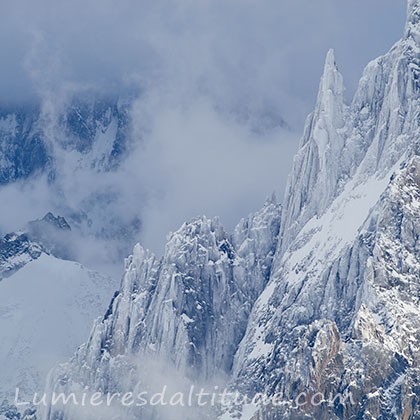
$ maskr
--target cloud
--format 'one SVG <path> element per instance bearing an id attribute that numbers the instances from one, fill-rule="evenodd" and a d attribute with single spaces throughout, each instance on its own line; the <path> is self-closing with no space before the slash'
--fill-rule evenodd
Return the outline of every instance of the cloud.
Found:
<path id="1" fill-rule="evenodd" d="M 44 215 L 49 211 L 51 203 L 50 198 L 50 193 L 46 178 L 44 177 L 39 179 L 15 184 L 3 187 L 0 191 L 0 234 L 3 235 L 17 229 L 23 228 L 28 221 L 32 219 L 35 214 Z"/>
<path id="2" fill-rule="evenodd" d="M 387 50 L 402 32 L 406 1 L 382 0 L 339 2 L 332 0 L 320 0 L 316 2 L 305 0 L 241 0 L 164 0 L 150 1 L 76 0 L 69 2 L 46 0 L 33 1 L 25 0 L 4 0 L 0 7 L 0 49 L 2 68 L 0 82 L 0 99 L 5 100 L 21 99 L 29 95 L 41 95 L 48 85 L 55 90 L 64 84 L 76 84 L 118 91 L 131 88 L 133 83 L 140 83 L 144 90 L 158 85 L 187 96 L 196 89 L 201 89 L 220 102 L 230 105 L 243 101 L 268 102 L 271 107 L 276 107 L 295 125 L 299 125 L 312 104 L 324 55 L 328 48 L 334 47 L 352 89 L 363 67 L 368 60 Z"/>
<path id="3" fill-rule="evenodd" d="M 203 99 L 196 101 L 187 107 L 165 107 L 158 105 L 153 111 L 153 119 L 151 132 L 144 145 L 131 155 L 126 164 L 126 168 L 130 175 L 128 179 L 137 178 L 140 185 L 142 179 L 147 179 L 145 194 L 148 202 L 142 208 L 142 218 L 143 222 L 142 239 L 146 246 L 156 249 L 168 232 L 177 229 L 185 220 L 204 213 L 211 217 L 220 216 L 229 229 L 249 212 L 258 208 L 273 190 L 283 193 L 281 180 L 286 177 L 291 165 L 292 156 L 296 148 L 296 135 L 280 128 L 263 135 L 257 135 L 232 117 L 227 117 L 213 108 L 210 102 Z"/>
<path id="4" fill-rule="evenodd" d="M 79 92 L 94 91 L 110 94 L 125 94 L 135 90 L 139 95 L 131 111 L 135 122 L 131 154 L 117 172 L 96 174 L 87 168 L 76 169 L 78 157 L 56 147 L 56 157 L 60 164 L 60 176 L 54 189 L 43 180 L 4 188 L 0 193 L 0 201 L 6 204 L 0 213 L 1 227 L 13 229 L 49 210 L 89 208 L 101 226 L 111 226 L 117 218 L 126 223 L 138 218 L 143 222 L 139 237 L 145 245 L 160 253 L 167 231 L 175 229 L 185 220 L 198 214 L 219 215 L 230 229 L 241 218 L 260 206 L 266 196 L 275 190 L 281 195 L 306 115 L 312 110 L 326 50 L 334 46 L 350 95 L 366 62 L 385 51 L 402 33 L 405 9 L 404 0 L 355 0 L 351 2 L 295 0 L 138 0 L 76 0 L 69 2 L 50 0 L 3 0 L 0 7 L 0 103 L 41 102 L 45 113 L 51 117 L 49 136 L 53 147 L 61 134 L 54 131 L 54 119 L 69 97 Z M 115 243 L 111 241 L 95 244 L 88 240 L 82 252 L 92 259 L 108 260 Z M 131 239 L 123 239 L 125 252 L 131 245 Z M 91 203 L 95 196 L 98 200 L 96 207 Z"/>

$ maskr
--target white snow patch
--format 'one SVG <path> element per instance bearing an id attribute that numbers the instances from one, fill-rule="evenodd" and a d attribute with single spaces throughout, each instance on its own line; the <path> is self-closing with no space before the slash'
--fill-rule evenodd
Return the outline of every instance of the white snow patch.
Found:
<path id="1" fill-rule="evenodd" d="M 19 386 L 23 392 L 42 392 L 45 378 L 48 371 L 58 363 L 67 361 L 81 343 L 87 339 L 93 320 L 104 313 L 117 284 L 109 278 L 87 269 L 75 262 L 65 261 L 43 254 L 40 258 L 29 263 L 13 275 L 0 282 L 0 364 L 1 368 L 0 385 L 0 395 L 7 393 L 14 397 L 15 387 Z"/>

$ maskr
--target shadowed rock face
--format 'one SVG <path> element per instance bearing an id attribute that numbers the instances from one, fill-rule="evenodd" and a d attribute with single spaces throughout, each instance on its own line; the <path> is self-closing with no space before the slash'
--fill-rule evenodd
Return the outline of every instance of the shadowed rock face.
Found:
<path id="1" fill-rule="evenodd" d="M 0 185 L 4 185 L 20 179 L 26 179 L 33 175 L 41 173 L 47 169 L 51 160 L 46 142 L 42 138 L 42 132 L 37 122 L 40 116 L 38 110 L 31 109 L 15 111 L 0 110 Z"/>
<path id="2" fill-rule="evenodd" d="M 48 113 L 40 107 L 32 107 L 16 109 L 0 108 L 0 185 L 8 184 L 42 174 L 47 174 L 52 181 L 57 171 L 55 160 L 55 154 L 60 147 L 69 150 L 74 150 L 89 160 L 88 164 L 97 170 L 110 170 L 117 166 L 126 149 L 130 126 L 128 114 L 128 103 L 109 99 L 100 99 L 74 98 L 68 105 L 61 110 Z M 95 148 L 105 150 L 96 143 L 104 141 L 105 134 L 112 138 L 109 148 L 105 154 L 95 154 Z"/>

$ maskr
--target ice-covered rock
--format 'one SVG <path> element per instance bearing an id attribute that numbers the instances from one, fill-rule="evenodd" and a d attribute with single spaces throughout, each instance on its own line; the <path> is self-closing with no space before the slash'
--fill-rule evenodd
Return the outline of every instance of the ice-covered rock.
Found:
<path id="1" fill-rule="evenodd" d="M 105 393 L 111 390 L 128 390 L 138 388 L 140 383 L 149 380 L 144 367 L 152 362 L 162 367 L 168 365 L 174 369 L 180 382 L 205 383 L 230 376 L 234 355 L 245 331 L 249 313 L 256 298 L 268 280 L 280 224 L 280 206 L 269 199 L 262 210 L 241 221 L 232 236 L 227 234 L 218 220 L 201 217 L 183 225 L 178 231 L 170 235 L 163 258 L 159 259 L 138 245 L 134 249 L 133 255 L 126 261 L 126 270 L 121 285 L 103 319 L 96 323 L 86 344 L 80 348 L 71 362 L 53 372 L 49 389 L 69 391 L 87 388 Z M 70 407 L 63 407 L 70 419 L 83 414 Z M 54 419 L 57 413 L 53 406 L 45 418 Z"/>
<path id="2" fill-rule="evenodd" d="M 336 146 L 333 156 L 324 151 L 324 158 L 329 156 L 328 173 L 321 174 L 318 155 L 314 162 L 318 169 L 314 177 L 308 176 L 309 144 L 317 145 L 317 125 L 324 122 L 322 114 L 309 124 L 293 167 L 282 215 L 281 244 L 277 250 L 270 280 L 254 306 L 246 333 L 235 359 L 234 386 L 248 394 L 257 391 L 278 395 L 285 404 L 281 407 L 266 408 L 257 415 L 257 419 L 301 418 L 305 413 L 316 418 L 415 418 L 419 416 L 418 348 L 420 328 L 420 314 L 417 237 L 417 197 L 420 191 L 418 180 L 418 155 L 420 90 L 418 80 L 420 46 L 417 40 L 419 1 L 409 1 L 406 35 L 387 54 L 370 63 L 365 70 L 353 100 L 346 110 L 345 122 L 326 143 Z M 352 393 L 354 404 L 348 399 L 343 403 L 313 405 L 309 402 L 299 409 L 293 409 L 295 398 L 303 392 L 309 400 L 318 393 L 324 396 Z M 326 63 L 332 61 L 330 52 Z M 332 179 L 335 187 L 328 187 Z M 316 110 L 322 109 L 318 101 Z"/>
<path id="3" fill-rule="evenodd" d="M 339 191 L 340 184 L 351 169 L 349 162 L 343 162 L 342 152 L 344 147 L 346 129 L 345 124 L 348 112 L 347 107 L 344 103 L 344 90 L 343 79 L 337 67 L 333 50 L 330 50 L 327 55 L 323 74 L 321 79 L 316 107 L 313 113 L 308 117 L 299 151 L 295 157 L 293 167 L 287 183 L 282 220 L 283 243 L 287 243 L 299 230 L 302 225 L 313 216 L 322 214 L 326 208 Z"/>

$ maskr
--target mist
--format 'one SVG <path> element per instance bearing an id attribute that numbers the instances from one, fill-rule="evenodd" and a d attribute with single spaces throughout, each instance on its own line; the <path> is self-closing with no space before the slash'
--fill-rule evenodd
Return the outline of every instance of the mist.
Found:
<path id="1" fill-rule="evenodd" d="M 99 266 L 127 254 L 136 240 L 161 255 L 167 233 L 175 230 L 185 221 L 197 215 L 219 216 L 229 230 L 250 212 L 258 209 L 274 190 L 281 199 L 289 169 L 300 138 L 305 117 L 313 108 L 326 51 L 335 47 L 338 64 L 344 75 L 348 99 L 352 95 L 363 68 L 368 61 L 385 52 L 402 34 L 406 4 L 405 0 L 379 0 L 343 2 L 332 0 L 236 1 L 232 0 L 136 1 L 75 1 L 68 3 L 46 0 L 7 1 L 0 5 L 0 102 L 3 108 L 36 102 L 53 122 L 56 111 L 65 105 L 70 97 L 88 92 L 120 96 L 136 96 L 129 111 L 133 121 L 131 150 L 117 171 L 99 174 L 76 164 L 78 157 L 57 146 L 61 135 L 51 128 L 50 141 L 60 168 L 58 180 L 53 188 L 43 176 L 25 183 L 5 186 L 0 191 L 0 230 L 4 233 L 21 227 L 29 220 L 41 217 L 48 211 L 62 213 L 85 208 L 93 197 L 105 192 L 113 198 L 93 211 L 101 230 L 118 219 L 125 225 L 139 219 L 140 229 L 136 237 L 95 242 L 91 237 L 80 246 L 80 260 L 90 266 Z"/>

